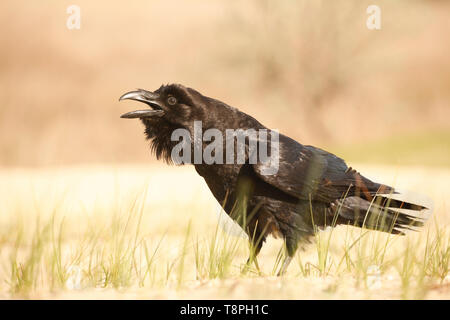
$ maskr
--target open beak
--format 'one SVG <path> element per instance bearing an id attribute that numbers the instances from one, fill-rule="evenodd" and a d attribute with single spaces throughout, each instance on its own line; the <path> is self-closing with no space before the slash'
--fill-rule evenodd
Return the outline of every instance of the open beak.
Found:
<path id="1" fill-rule="evenodd" d="M 121 118 L 138 118 L 157 117 L 161 117 L 165 113 L 159 100 L 160 97 L 159 94 L 148 91 L 141 89 L 136 90 L 138 91 L 133 91 L 126 93 L 119 98 L 119 101 L 126 100 L 133 100 L 145 103 L 151 107 L 151 109 L 139 110 L 129 112 L 122 115 L 121 114 Z"/>

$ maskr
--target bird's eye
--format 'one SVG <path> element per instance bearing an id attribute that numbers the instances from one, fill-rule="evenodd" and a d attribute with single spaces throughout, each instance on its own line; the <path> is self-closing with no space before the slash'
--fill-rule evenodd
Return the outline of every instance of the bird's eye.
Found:
<path id="1" fill-rule="evenodd" d="M 167 99 L 168 104 L 171 105 L 175 105 L 177 103 L 177 99 L 175 97 L 171 96 Z"/>

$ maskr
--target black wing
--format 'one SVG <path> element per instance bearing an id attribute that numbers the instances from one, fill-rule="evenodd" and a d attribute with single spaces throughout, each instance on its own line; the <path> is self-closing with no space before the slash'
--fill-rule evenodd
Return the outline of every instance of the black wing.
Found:
<path id="1" fill-rule="evenodd" d="M 299 199 L 332 202 L 342 197 L 359 196 L 367 200 L 371 201 L 376 193 L 394 193 L 394 188 L 373 182 L 347 166 L 343 159 L 321 149 L 310 146 L 305 146 L 288 137 L 279 134 L 279 168 L 277 173 L 272 175 L 264 175 L 264 169 L 268 167 L 261 163 L 253 165 L 254 170 L 258 177 L 264 181 L 286 193 Z"/>

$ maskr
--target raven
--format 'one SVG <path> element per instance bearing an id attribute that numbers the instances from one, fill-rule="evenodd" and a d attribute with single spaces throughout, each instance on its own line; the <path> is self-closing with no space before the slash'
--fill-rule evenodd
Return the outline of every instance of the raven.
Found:
<path id="1" fill-rule="evenodd" d="M 285 248 L 285 258 L 277 275 L 284 274 L 301 241 L 308 240 L 320 228 L 344 224 L 403 235 L 405 230 L 410 230 L 424 225 L 424 216 L 419 214 L 427 207 L 395 199 L 392 195 L 397 193 L 392 187 L 371 181 L 350 167 L 339 157 L 321 149 L 300 143 L 280 133 L 277 142 L 278 170 L 273 174 L 264 174 L 266 164 L 260 161 L 250 161 L 250 140 L 247 136 L 244 141 L 245 148 L 244 161 L 236 162 L 217 161 L 213 163 L 187 161 L 183 163 L 193 163 L 198 174 L 203 177 L 212 193 L 230 217 L 237 221 L 249 237 L 251 250 L 247 265 L 254 263 L 259 272 L 258 262 L 256 258 L 263 244 L 268 236 L 283 237 Z M 226 130 L 267 130 L 272 138 L 273 133 L 251 116 L 218 100 L 204 96 L 200 92 L 179 84 L 162 85 L 154 92 L 140 89 L 126 93 L 118 100 L 135 100 L 146 104 L 151 108 L 129 112 L 120 117 L 125 118 L 139 118 L 145 126 L 145 134 L 156 157 L 169 163 L 173 162 L 173 151 L 179 142 L 171 136 L 175 130 L 182 129 L 188 132 L 191 138 L 189 148 L 195 152 L 195 121 L 201 121 L 203 129 L 215 129 L 222 134 L 223 143 L 226 144 L 225 137 Z M 207 144 L 204 138 L 200 143 L 201 150 L 205 151 Z M 227 151 L 238 152 L 232 144 Z"/>

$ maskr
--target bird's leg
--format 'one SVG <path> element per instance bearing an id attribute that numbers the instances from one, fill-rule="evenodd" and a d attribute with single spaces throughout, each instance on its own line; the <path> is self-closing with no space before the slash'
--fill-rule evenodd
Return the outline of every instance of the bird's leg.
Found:
<path id="1" fill-rule="evenodd" d="M 286 272 L 288 267 L 294 256 L 298 246 L 298 244 L 296 240 L 290 238 L 286 238 L 285 241 L 285 254 L 286 256 L 280 269 L 277 275 L 278 276 L 283 276 Z"/>
<path id="2" fill-rule="evenodd" d="M 250 242 L 250 254 L 248 259 L 246 263 L 246 269 L 248 270 L 252 263 L 254 263 L 257 270 L 260 275 L 262 274 L 257 260 L 257 256 L 259 253 L 262 247 L 262 241 L 258 241 L 256 244 L 251 241 Z"/>
<path id="3" fill-rule="evenodd" d="M 249 246 L 250 252 L 249 257 L 246 264 L 246 271 L 250 267 L 253 262 L 259 275 L 262 275 L 257 259 L 257 255 L 258 255 L 264 243 L 266 238 L 264 234 L 266 228 L 261 229 L 258 225 L 259 220 L 251 220 L 255 212 L 250 215 L 250 223 L 246 231 L 249 237 Z"/>
<path id="4" fill-rule="evenodd" d="M 292 257 L 290 256 L 286 256 L 280 269 L 277 275 L 277 276 L 281 276 L 285 274 L 289 265 L 292 260 Z"/>

